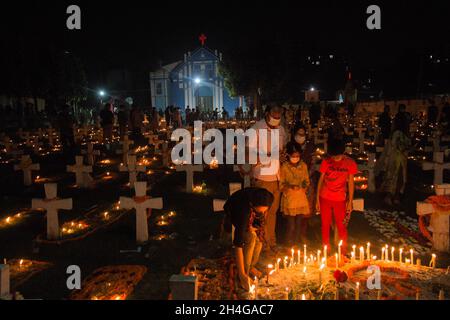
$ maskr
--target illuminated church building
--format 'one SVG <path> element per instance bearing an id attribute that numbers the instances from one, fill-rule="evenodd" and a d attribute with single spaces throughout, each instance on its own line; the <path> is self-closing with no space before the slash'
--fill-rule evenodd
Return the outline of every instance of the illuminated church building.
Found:
<path id="1" fill-rule="evenodd" d="M 184 60 L 165 65 L 153 72 L 150 72 L 150 88 L 151 92 L 152 106 L 164 111 L 166 107 L 172 105 L 176 107 L 180 107 L 183 112 L 188 105 L 191 109 L 194 107 L 199 107 L 201 111 L 212 111 L 217 108 L 220 113 L 225 108 L 229 115 L 234 114 L 234 110 L 239 106 L 245 107 L 245 102 L 243 97 L 231 97 L 224 85 L 224 80 L 219 71 L 219 65 L 222 60 L 222 54 L 215 50 L 214 52 L 204 46 L 204 40 L 207 38 L 202 35 L 200 39 L 202 46 L 191 52 L 184 53 Z"/>

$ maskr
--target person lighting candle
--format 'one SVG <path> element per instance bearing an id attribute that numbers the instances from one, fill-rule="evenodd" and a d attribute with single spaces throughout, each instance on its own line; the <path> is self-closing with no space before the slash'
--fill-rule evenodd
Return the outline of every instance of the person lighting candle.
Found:
<path id="1" fill-rule="evenodd" d="M 262 274 L 255 267 L 259 260 L 260 253 L 264 242 L 264 230 L 266 215 L 268 210 L 272 204 L 274 197 L 270 192 L 262 188 L 245 188 L 234 193 L 230 197 L 226 202 L 224 206 L 225 215 L 224 228 L 227 232 L 231 232 L 233 225 L 235 228 L 233 243 L 238 273 L 241 286 L 247 291 L 250 289 L 251 278 L 249 276 L 257 276 Z"/>

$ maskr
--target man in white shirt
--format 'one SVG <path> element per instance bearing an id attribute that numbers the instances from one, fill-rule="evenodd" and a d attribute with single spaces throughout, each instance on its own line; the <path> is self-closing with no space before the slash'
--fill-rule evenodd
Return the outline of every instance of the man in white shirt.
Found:
<path id="1" fill-rule="evenodd" d="M 276 225 L 276 217 L 280 202 L 280 190 L 279 186 L 280 174 L 280 160 L 283 160 L 283 155 L 284 149 L 287 139 L 286 132 L 281 123 L 282 108 L 277 106 L 268 106 L 265 111 L 265 118 L 255 123 L 252 129 L 256 130 L 257 140 L 249 142 L 249 149 L 258 151 L 258 163 L 252 166 L 252 179 L 254 187 L 264 188 L 273 194 L 274 198 L 272 205 L 267 213 L 265 229 L 265 238 L 267 246 L 266 250 L 270 250 L 275 251 L 276 241 L 275 229 Z M 278 137 L 276 134 L 278 130 Z"/>

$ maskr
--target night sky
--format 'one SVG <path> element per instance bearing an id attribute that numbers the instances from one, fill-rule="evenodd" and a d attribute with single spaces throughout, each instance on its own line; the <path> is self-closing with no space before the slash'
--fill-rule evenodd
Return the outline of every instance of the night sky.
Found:
<path id="1" fill-rule="evenodd" d="M 373 69 L 384 74 L 384 79 L 392 78 L 390 72 L 399 74 L 418 69 L 420 55 L 440 54 L 450 58 L 450 25 L 448 21 L 450 6 L 448 1 L 400 1 L 378 2 L 360 1 L 352 4 L 348 1 L 310 1 L 306 4 L 302 1 L 285 2 L 281 1 L 271 4 L 253 1 L 225 2 L 184 1 L 180 3 L 172 1 L 95 1 L 20 1 L 14 4 L 3 4 L 2 30 L 10 36 L 37 39 L 42 43 L 51 43 L 79 56 L 84 63 L 90 85 L 95 86 L 101 82 L 101 74 L 113 68 L 128 68 L 149 71 L 159 65 L 182 59 L 183 53 L 199 46 L 198 35 L 203 32 L 207 35 L 207 47 L 221 50 L 225 55 L 249 47 L 258 47 L 259 54 L 270 56 L 276 46 L 292 46 L 296 56 L 313 54 L 322 55 L 334 54 L 342 56 L 355 71 Z M 70 31 L 66 29 L 66 7 L 70 4 L 78 4 L 82 11 L 82 31 Z M 371 31 L 366 28 L 366 7 L 371 4 L 378 4 L 382 11 L 382 30 Z"/>

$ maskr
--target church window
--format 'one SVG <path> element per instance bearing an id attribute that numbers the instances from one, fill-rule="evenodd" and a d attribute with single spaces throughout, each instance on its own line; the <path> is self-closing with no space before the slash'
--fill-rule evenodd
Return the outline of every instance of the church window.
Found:
<path id="1" fill-rule="evenodd" d="M 158 82 L 157 84 L 156 82 L 156 95 L 162 95 L 162 83 Z"/>

